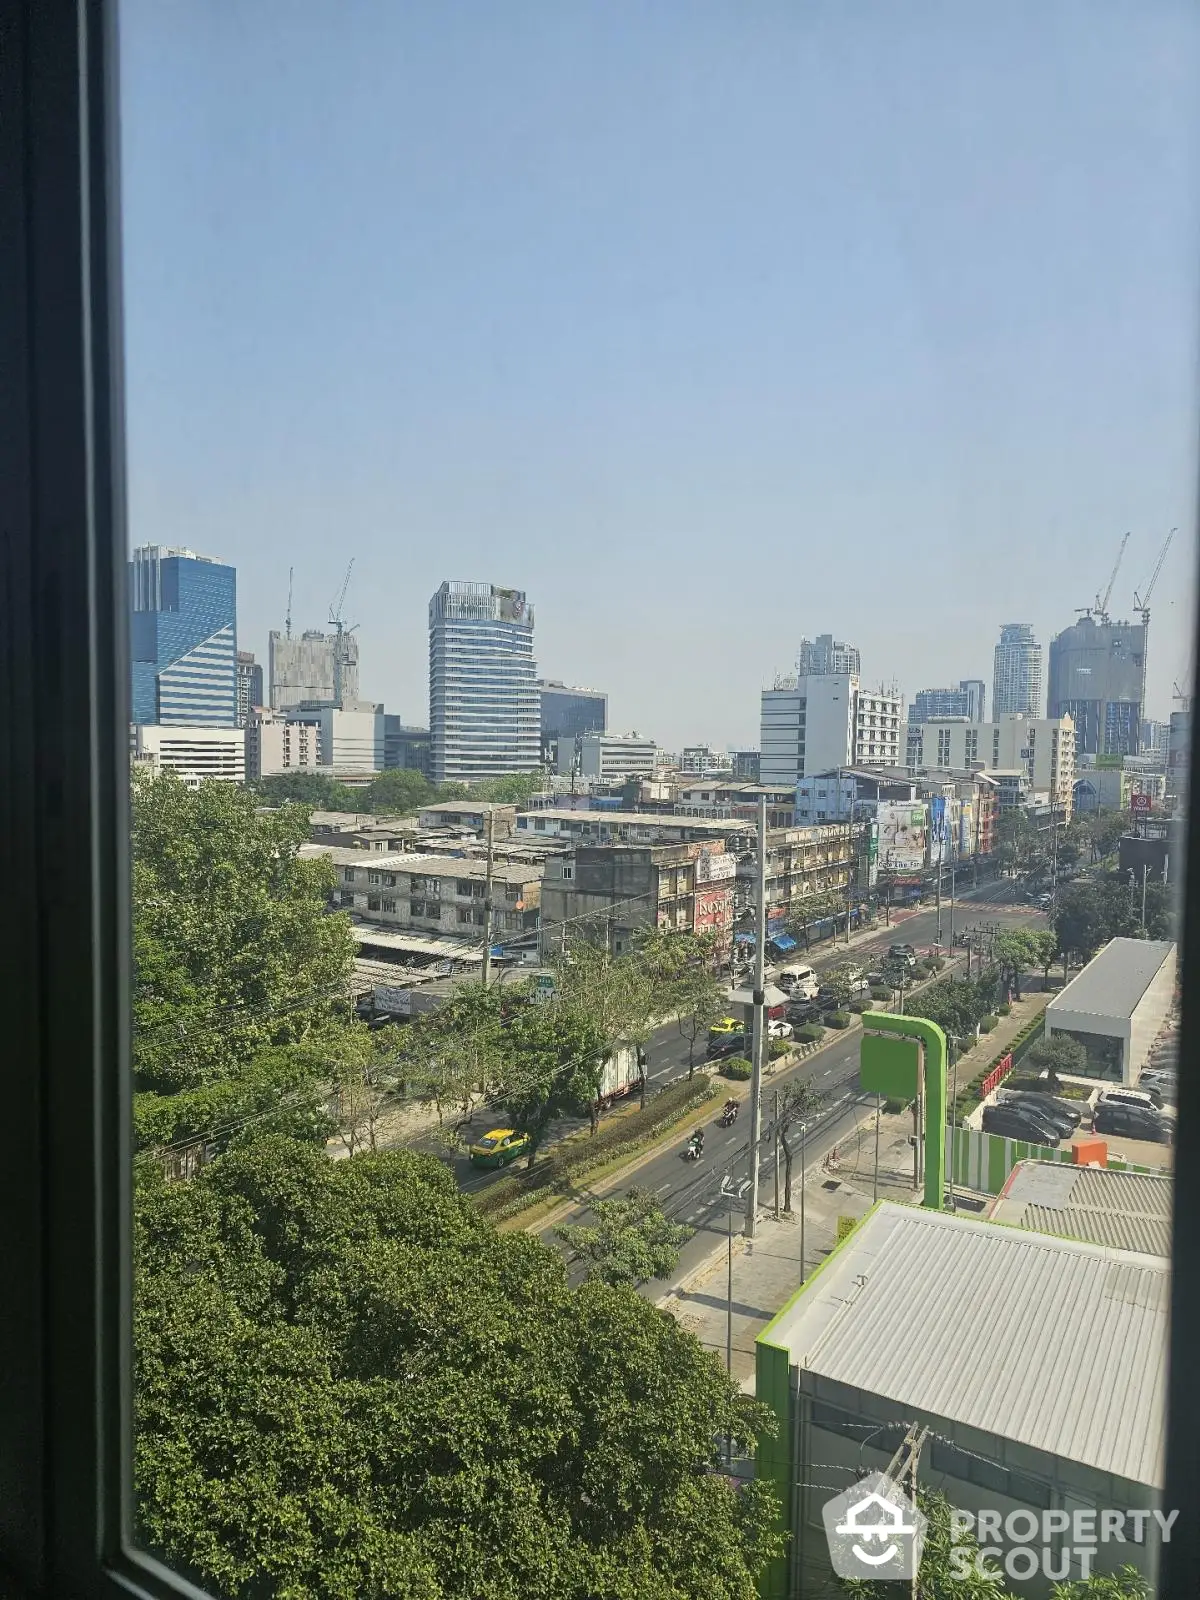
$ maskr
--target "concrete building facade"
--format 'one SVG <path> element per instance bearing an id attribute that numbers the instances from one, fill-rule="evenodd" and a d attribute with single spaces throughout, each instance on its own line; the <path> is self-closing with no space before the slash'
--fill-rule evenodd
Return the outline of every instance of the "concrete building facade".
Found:
<path id="1" fill-rule="evenodd" d="M 985 721 L 986 687 L 983 680 L 961 680 L 956 688 L 919 689 L 909 707 L 908 720 L 910 724 L 939 720 L 963 718 L 970 722 L 981 723 Z"/>
<path id="2" fill-rule="evenodd" d="M 908 770 L 914 773 L 939 769 L 981 769 L 989 771 L 1021 771 L 1026 775 L 1029 790 L 1048 793 L 1056 805 L 1072 806 L 1076 771 L 1074 726 L 1069 716 L 1056 719 L 1032 718 L 1010 713 L 986 724 L 970 724 L 964 720 L 932 722 L 909 726 L 907 733 Z"/>
<path id="3" fill-rule="evenodd" d="M 1070 716 L 1075 724 L 1078 751 L 1089 754 L 1130 756 L 1139 754 L 1142 722 L 1142 697 L 1144 678 L 1145 627 L 1139 623 L 1101 621 L 1089 614 L 1051 640 L 1049 658 L 1048 716 Z"/>
<path id="4" fill-rule="evenodd" d="M 1136 1083 L 1154 1041 L 1173 1006 L 1176 977 L 1176 948 L 1173 942 L 1116 937 L 1052 1000 L 1046 1011 L 1046 1036 L 1065 1034 L 1081 1043 L 1089 1056 L 1085 1075 L 1129 1085 Z"/>
<path id="5" fill-rule="evenodd" d="M 863 690 L 857 677 L 846 674 L 825 674 L 777 680 L 774 687 L 761 693 L 760 781 L 768 785 L 794 786 L 805 776 L 840 766 L 896 767 L 902 764 L 904 752 L 901 731 L 902 700 L 898 693 L 884 688 Z"/>
<path id="6" fill-rule="evenodd" d="M 237 710 L 236 717 L 238 727 L 246 727 L 252 709 L 265 707 L 263 667 L 257 662 L 253 653 L 239 650 L 236 655 Z"/>
<path id="7" fill-rule="evenodd" d="M 351 633 L 343 633 L 341 641 L 341 695 L 339 703 L 336 692 L 338 636 L 311 629 L 292 639 L 273 629 L 268 636 L 268 692 L 271 709 L 284 710 L 308 704 L 352 705 L 359 700 L 359 647 L 357 637 Z"/>
<path id="8" fill-rule="evenodd" d="M 140 724 L 131 731 L 131 756 L 135 763 L 152 772 L 172 771 L 192 786 L 206 780 L 242 783 L 246 777 L 246 731 L 233 726 L 166 724 L 150 725 Z"/>
<path id="9" fill-rule="evenodd" d="M 583 733 L 570 742 L 560 741 L 558 748 L 558 772 L 568 775 L 577 768 L 580 778 L 602 782 L 618 781 L 630 777 L 652 778 L 655 772 L 657 749 L 654 741 L 634 734 Z"/>

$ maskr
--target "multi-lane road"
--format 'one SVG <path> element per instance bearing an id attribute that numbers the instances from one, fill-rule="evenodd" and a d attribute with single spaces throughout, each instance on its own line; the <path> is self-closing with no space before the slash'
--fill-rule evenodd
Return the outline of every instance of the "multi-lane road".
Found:
<path id="1" fill-rule="evenodd" d="M 748 1171 L 748 1102 L 731 1129 L 719 1127 L 719 1101 L 695 1124 L 684 1125 L 668 1149 L 639 1164 L 630 1182 L 655 1196 L 669 1216 L 695 1230 L 680 1258 L 680 1274 L 699 1264 L 726 1229 L 726 1205 L 719 1195 L 723 1178 L 744 1179 Z M 805 1163 L 810 1170 L 836 1145 L 856 1136 L 856 1127 L 866 1125 L 874 1100 L 858 1091 L 860 1033 L 856 1028 L 791 1068 L 771 1075 L 764 1094 L 763 1123 L 769 1123 L 773 1094 L 798 1081 L 809 1081 L 822 1097 L 823 1106 L 810 1123 L 805 1139 Z M 1011 883 L 997 883 L 963 897 L 955 907 L 955 928 L 960 930 L 986 922 L 1009 928 L 1042 920 L 1034 908 L 1018 900 Z M 935 941 L 937 922 L 936 911 L 924 911 L 896 920 L 873 937 L 852 943 L 850 954 L 858 965 L 874 965 L 893 940 L 906 940 L 923 950 Z M 649 1046 L 650 1079 L 657 1087 L 687 1072 L 687 1045 L 673 1025 L 659 1029 Z M 764 1140 L 760 1170 L 761 1193 L 765 1204 L 773 1193 L 773 1154 L 770 1140 Z M 825 947 L 808 958 L 818 973 L 846 959 L 845 947 Z M 704 1154 L 698 1162 L 685 1160 L 682 1153 L 691 1133 L 702 1123 L 704 1131 Z M 556 1217 L 555 1222 L 588 1220 L 588 1204 L 583 1201 L 568 1217 Z M 943 943 L 951 937 L 947 905 L 942 912 Z M 646 1292 L 658 1295 L 663 1285 L 651 1285 Z"/>

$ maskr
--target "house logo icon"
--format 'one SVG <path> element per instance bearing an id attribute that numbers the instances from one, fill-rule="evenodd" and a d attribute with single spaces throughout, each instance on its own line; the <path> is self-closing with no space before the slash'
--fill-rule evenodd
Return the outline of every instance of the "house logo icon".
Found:
<path id="1" fill-rule="evenodd" d="M 919 1565 L 921 1549 L 926 1529 L 926 1519 L 899 1486 L 882 1474 L 875 1472 L 824 1504 L 822 1512 L 833 1571 L 842 1579 L 911 1580 Z"/>

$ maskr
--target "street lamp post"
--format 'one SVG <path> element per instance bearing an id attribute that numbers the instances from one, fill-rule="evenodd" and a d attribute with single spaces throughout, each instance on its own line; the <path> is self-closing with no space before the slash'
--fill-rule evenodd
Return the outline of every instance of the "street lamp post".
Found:
<path id="1" fill-rule="evenodd" d="M 733 1221 L 734 1211 L 742 1206 L 749 1184 L 749 1180 L 742 1180 L 735 1184 L 731 1175 L 727 1175 L 722 1183 L 720 1194 L 727 1206 L 727 1307 L 726 1330 L 726 1364 L 727 1376 L 732 1377 L 732 1355 L 733 1233 Z M 726 1431 L 726 1465 L 732 1466 L 732 1432 Z"/>

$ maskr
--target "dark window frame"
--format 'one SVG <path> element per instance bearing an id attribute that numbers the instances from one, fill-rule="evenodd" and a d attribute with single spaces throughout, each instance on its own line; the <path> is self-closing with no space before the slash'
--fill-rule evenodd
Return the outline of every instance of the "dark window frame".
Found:
<path id="1" fill-rule="evenodd" d="M 0 1271 L 8 1292 L 0 1317 L 0 1572 L 10 1589 L 52 1596 L 201 1596 L 201 1592 L 134 1547 L 131 1526 L 130 1257 L 129 901 L 124 512 L 115 5 L 109 0 L 0 0 L 0 275 L 0 683 L 0 878 L 7 894 L 0 970 L 11 1059 L 23 1067 L 6 1078 L 10 1119 L 20 1130 L 0 1167 Z M 1163 1555 L 1159 1596 L 1190 1596 L 1200 1564 L 1200 1388 L 1185 1358 L 1170 1367 L 1166 1504 L 1183 1510 Z M 1181 1352 L 1200 1318 L 1200 1238 L 1187 1220 L 1200 1213 L 1200 1162 L 1177 1167 L 1171 1322 Z M 1184 1049 L 1200 1035 L 1200 936 L 1183 946 Z M 1185 901 L 1194 928 L 1200 908 L 1200 823 L 1191 811 Z M 1180 1126 L 1200 1127 L 1200 1071 L 1181 1073 Z M 63 839 L 89 849 L 90 871 L 63 868 Z M 1200 796 L 1200 743 L 1193 744 L 1190 793 Z"/>

